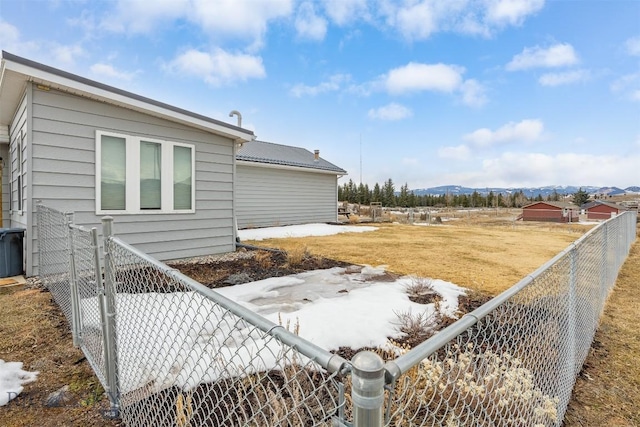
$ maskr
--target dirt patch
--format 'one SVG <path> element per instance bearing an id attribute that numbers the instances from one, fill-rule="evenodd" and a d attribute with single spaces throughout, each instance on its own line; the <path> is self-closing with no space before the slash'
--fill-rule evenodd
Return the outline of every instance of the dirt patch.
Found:
<path id="1" fill-rule="evenodd" d="M 0 426 L 34 426 L 49 427 L 72 426 L 119 426 L 120 422 L 104 419 L 101 412 L 108 409 L 109 405 L 102 388 L 81 351 L 73 347 L 71 333 L 62 312 L 52 300 L 50 293 L 39 290 L 19 290 L 0 294 L 0 357 L 6 361 L 19 361 L 24 363 L 23 369 L 30 371 L 40 371 L 37 380 L 33 383 L 26 385 L 24 391 L 16 398 L 0 409 Z M 67 399 L 56 407 L 45 407 L 48 395 L 68 385 Z"/>
<path id="2" fill-rule="evenodd" d="M 279 251 L 257 250 L 259 251 L 244 251 L 244 255 L 233 257 L 223 257 L 218 259 L 211 257 L 171 263 L 169 265 L 179 270 L 184 274 L 211 288 L 217 288 L 275 277 L 286 276 L 312 270 L 327 269 L 335 267 L 346 267 L 351 264 L 323 257 L 310 255 L 306 252 L 294 260 L 289 254 Z"/>

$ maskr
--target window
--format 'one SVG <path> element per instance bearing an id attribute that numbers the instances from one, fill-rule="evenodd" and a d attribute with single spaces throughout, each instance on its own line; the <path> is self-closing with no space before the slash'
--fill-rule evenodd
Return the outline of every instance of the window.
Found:
<path id="1" fill-rule="evenodd" d="M 194 212 L 194 188 L 195 150 L 193 145 L 97 131 L 96 136 L 96 187 L 97 191 L 96 210 L 98 214 L 127 213 L 177 213 Z"/>
<path id="2" fill-rule="evenodd" d="M 23 152 L 25 133 L 22 129 L 13 140 L 12 144 L 14 147 L 11 152 L 11 163 L 9 185 L 9 211 L 22 214 L 23 208 Z M 15 204 L 14 201 L 14 192 L 15 194 Z"/>

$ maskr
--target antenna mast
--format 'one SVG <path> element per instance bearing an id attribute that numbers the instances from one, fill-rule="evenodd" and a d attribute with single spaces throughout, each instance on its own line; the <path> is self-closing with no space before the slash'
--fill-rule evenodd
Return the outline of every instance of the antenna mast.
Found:
<path id="1" fill-rule="evenodd" d="M 362 137 L 360 133 L 360 184 L 362 184 Z"/>

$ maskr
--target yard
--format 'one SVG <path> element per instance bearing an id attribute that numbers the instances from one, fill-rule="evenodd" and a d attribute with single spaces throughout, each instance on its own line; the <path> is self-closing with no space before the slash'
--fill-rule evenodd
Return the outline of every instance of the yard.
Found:
<path id="1" fill-rule="evenodd" d="M 508 218 L 491 217 L 465 218 L 461 217 L 439 226 L 423 226 L 396 224 L 375 225 L 380 228 L 374 232 L 342 234 L 331 236 L 277 239 L 243 242 L 263 246 L 284 248 L 292 254 L 305 252 L 349 263 L 387 266 L 387 270 L 395 273 L 437 278 L 492 295 L 506 289 L 558 253 L 590 227 L 581 225 L 533 224 L 514 223 Z M 41 370 L 39 380 L 25 387 L 23 394 L 0 411 L 0 424 L 13 426 L 32 425 L 117 425 L 100 417 L 99 410 L 105 407 L 105 399 L 99 397 L 101 389 L 80 352 L 72 348 L 70 335 L 59 310 L 51 304 L 49 293 L 36 290 L 24 290 L 0 295 L 3 310 L 0 314 L 0 359 L 25 361 L 25 370 Z M 624 402 L 640 401 L 637 365 L 639 335 L 629 319 L 633 314 L 622 307 L 638 305 L 638 296 L 631 289 L 631 284 L 640 281 L 640 251 L 636 245 L 620 276 L 619 283 L 605 315 L 604 326 L 621 337 L 615 341 L 600 333 L 596 337 L 597 345 L 587 361 L 585 373 L 579 378 L 576 396 L 570 405 L 566 425 L 599 425 L 605 422 L 615 426 L 636 425 L 639 421 L 632 405 Z M 70 385 L 69 401 L 57 408 L 44 407 L 43 402 L 49 393 L 65 385 Z M 257 270 L 256 265 L 226 265 L 226 275 Z M 317 265 L 309 265 L 301 270 L 332 266 L 327 260 Z M 278 275 L 289 274 L 276 262 L 269 267 L 278 271 Z M 225 279 L 221 277 L 210 281 L 212 287 L 218 286 Z M 612 387 L 609 378 L 616 380 L 617 387 Z M 625 293 L 624 298 L 617 297 L 619 292 Z M 205 276 L 196 278 L 206 283 Z M 197 276 L 196 271 L 186 273 Z"/>

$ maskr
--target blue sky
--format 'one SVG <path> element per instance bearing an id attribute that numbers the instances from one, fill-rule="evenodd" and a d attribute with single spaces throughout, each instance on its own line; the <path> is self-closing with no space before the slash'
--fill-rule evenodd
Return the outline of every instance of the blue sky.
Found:
<path id="1" fill-rule="evenodd" d="M 399 1 L 334 0 L 304 1 L 282 0 L 122 0 L 105 2 L 73 0 L 0 0 L 0 48 L 11 53 L 234 124 L 228 113 L 235 109 L 242 113 L 244 126 L 253 130 L 260 140 L 320 150 L 322 157 L 349 171 L 349 178 L 371 184 L 392 178 L 398 187 L 406 182 L 412 189 L 449 184 L 479 186 L 608 185 L 623 187 L 640 184 L 640 0 L 535 0 L 413 0 Z"/>

